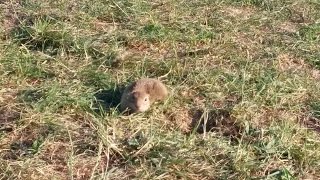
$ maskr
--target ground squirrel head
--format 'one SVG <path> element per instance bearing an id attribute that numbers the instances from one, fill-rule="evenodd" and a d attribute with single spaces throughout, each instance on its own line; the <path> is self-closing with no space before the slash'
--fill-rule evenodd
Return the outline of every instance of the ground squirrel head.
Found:
<path id="1" fill-rule="evenodd" d="M 123 93 L 121 98 L 120 109 L 123 113 L 125 111 L 130 114 L 132 113 L 143 112 L 147 111 L 150 107 L 155 101 L 162 101 L 167 97 L 168 93 L 165 85 L 160 81 L 156 79 L 148 78 L 143 78 L 132 83 L 126 87 Z"/>
<path id="2" fill-rule="evenodd" d="M 136 92 L 132 92 L 129 102 L 130 102 L 129 107 L 130 107 L 132 111 L 137 112 L 143 112 L 149 109 L 151 103 L 150 102 L 150 95 L 148 93 L 141 91 L 134 91 Z"/>

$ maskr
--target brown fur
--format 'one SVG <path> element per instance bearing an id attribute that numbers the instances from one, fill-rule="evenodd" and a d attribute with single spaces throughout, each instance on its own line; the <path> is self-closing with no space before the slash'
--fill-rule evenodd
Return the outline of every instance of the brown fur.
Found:
<path id="1" fill-rule="evenodd" d="M 140 112 L 146 111 L 154 102 L 163 100 L 167 97 L 168 93 L 166 86 L 159 80 L 150 78 L 143 78 L 132 83 L 127 86 L 124 91 L 121 98 L 120 110 L 123 111 L 127 110 L 131 113 Z"/>

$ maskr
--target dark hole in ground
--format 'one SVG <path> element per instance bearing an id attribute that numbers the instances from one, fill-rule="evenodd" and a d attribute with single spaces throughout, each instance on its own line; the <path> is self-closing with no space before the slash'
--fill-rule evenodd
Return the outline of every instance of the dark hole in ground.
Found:
<path id="1" fill-rule="evenodd" d="M 118 106 L 120 103 L 122 94 L 125 88 L 125 86 L 124 85 L 120 85 L 109 89 L 102 90 L 95 94 L 96 101 L 95 105 L 96 109 L 96 113 L 100 114 L 104 111 L 107 112 L 111 110 L 112 108 L 116 108 L 118 111 Z M 101 109 L 102 108 L 104 109 Z"/>
<path id="2" fill-rule="evenodd" d="M 222 135 L 223 136 L 229 137 L 233 140 L 240 138 L 243 127 L 239 125 L 239 124 L 235 122 L 235 118 L 232 117 L 229 109 L 204 110 L 202 109 L 194 109 L 196 110 L 191 110 L 190 113 L 192 113 L 192 118 L 191 129 L 195 130 L 195 132 L 202 134 L 202 133 L 212 131 L 212 132 L 216 132 Z"/>
<path id="3" fill-rule="evenodd" d="M 0 132 L 8 132 L 12 131 L 16 120 L 18 120 L 20 117 L 20 113 L 13 110 L 12 110 L 5 108 L 1 108 L 0 106 Z"/>

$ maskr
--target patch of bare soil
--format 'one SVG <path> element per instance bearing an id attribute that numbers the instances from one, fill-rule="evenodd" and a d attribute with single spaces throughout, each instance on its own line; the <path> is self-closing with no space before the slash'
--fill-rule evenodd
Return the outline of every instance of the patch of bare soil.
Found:
<path id="1" fill-rule="evenodd" d="M 314 69 L 310 72 L 312 73 L 312 77 L 317 80 L 320 80 L 320 70 Z"/>
<path id="2" fill-rule="evenodd" d="M 308 65 L 301 59 L 296 58 L 292 56 L 289 54 L 279 54 L 277 58 L 278 61 L 277 62 L 276 66 L 278 70 L 283 72 L 284 71 L 290 71 L 295 72 L 303 69 L 308 68 Z"/>
<path id="3" fill-rule="evenodd" d="M 229 6 L 225 8 L 222 11 L 222 12 L 231 17 L 237 18 L 241 17 L 240 21 L 241 20 L 246 20 L 248 19 L 254 14 L 255 10 L 253 8 L 249 7 L 240 6 L 240 7 Z"/>
<path id="4" fill-rule="evenodd" d="M 303 176 L 302 176 L 298 178 L 304 180 L 309 180 L 320 179 L 320 175 L 317 170 L 311 170 L 313 171 L 309 170 L 311 171 L 305 172 Z"/>
<path id="5" fill-rule="evenodd" d="M 12 140 L 6 145 L 4 145 L 8 150 L 3 154 L 2 158 L 5 159 L 18 159 L 22 157 L 29 157 L 31 156 L 38 151 L 38 149 L 44 140 L 53 130 L 50 126 L 38 124 L 32 122 L 29 124 L 24 128 L 10 133 L 10 138 L 8 139 Z"/>
<path id="6" fill-rule="evenodd" d="M 289 71 L 294 73 L 300 71 L 308 73 L 313 79 L 318 80 L 320 79 L 320 72 L 319 70 L 314 68 L 309 64 L 307 64 L 305 60 L 300 58 L 294 57 L 293 55 L 289 54 L 279 54 L 277 57 L 276 65 L 277 69 L 281 72 Z"/>
<path id="7" fill-rule="evenodd" d="M 0 90 L 0 134 L 3 133 L 8 133 L 14 131 L 15 127 L 16 129 L 16 124 L 19 119 L 20 119 L 21 115 L 21 110 L 20 110 L 16 101 L 16 96 L 17 96 L 14 90 L 5 88 L 4 88 Z M 1 139 L 0 144 L 0 145 L 4 143 L 4 139 Z"/>
<path id="8" fill-rule="evenodd" d="M 13 29 L 16 28 L 21 20 L 20 18 L 24 17 L 25 16 L 22 12 L 21 14 L 21 4 L 18 3 L 20 2 L 8 1 L 7 1 L 2 4 L 3 3 L 0 3 L 3 8 L 2 14 L 3 18 L 0 21 L 4 30 L 4 34 L 5 36 L 9 36 Z"/>
<path id="9" fill-rule="evenodd" d="M 2 109 L 0 106 L 0 133 L 3 132 L 8 132 L 13 131 L 15 124 L 15 123 L 20 117 L 20 113 L 14 110 L 9 109 L 4 107 Z"/>
<path id="10" fill-rule="evenodd" d="M 214 54 L 214 48 L 212 48 L 205 43 L 198 43 L 191 48 L 189 44 L 185 43 L 181 43 L 173 44 L 164 42 L 158 43 L 160 42 L 151 42 L 140 40 L 132 39 L 127 41 L 126 48 L 127 49 L 119 53 L 118 59 L 121 61 L 132 61 L 132 59 L 140 59 L 146 56 L 154 60 L 173 58 L 178 58 L 182 59 L 190 57 L 203 57 Z"/>
<path id="11" fill-rule="evenodd" d="M 74 150 L 76 155 L 81 154 L 86 154 L 86 156 L 93 156 L 97 155 L 98 151 L 98 141 L 97 133 L 92 129 L 88 127 L 82 127 L 81 130 L 80 130 L 72 135 L 74 140 Z"/>
<path id="12" fill-rule="evenodd" d="M 39 157 L 46 162 L 46 166 L 56 173 L 62 173 L 68 175 L 70 168 L 68 165 L 72 157 L 72 164 L 73 178 L 78 179 L 89 179 L 96 165 L 97 165 L 95 170 L 100 173 L 106 168 L 108 161 L 109 163 L 107 156 L 104 154 L 101 155 L 101 159 L 98 159 L 97 156 L 99 154 L 95 154 L 95 156 L 90 156 L 86 153 L 82 154 L 78 154 L 77 156 L 73 156 L 72 149 L 71 145 L 67 143 L 61 142 L 55 142 L 51 143 L 48 143 L 44 148 Z"/>
<path id="13" fill-rule="evenodd" d="M 298 27 L 295 23 L 288 21 L 284 21 L 286 22 L 281 22 L 283 23 L 279 24 L 277 28 L 278 28 L 279 32 L 286 33 L 290 34 L 295 33 L 298 31 Z"/>
<path id="14" fill-rule="evenodd" d="M 233 35 L 231 35 L 231 38 L 232 40 L 241 51 L 246 52 L 247 50 L 247 55 L 250 57 L 254 57 L 258 55 L 263 50 L 261 50 L 263 45 L 262 44 L 265 38 L 263 33 L 260 33 L 259 31 L 254 34 L 250 34 L 242 32 L 239 32 Z"/>
<path id="15" fill-rule="evenodd" d="M 167 112 L 166 114 L 166 118 L 164 118 L 170 120 L 163 123 L 169 124 L 168 125 L 168 127 L 178 127 L 182 132 L 186 133 L 190 132 L 190 125 L 192 121 L 192 117 L 190 114 L 188 109 L 186 108 L 178 108 L 177 110 L 176 108 L 174 112 Z"/>
<path id="16" fill-rule="evenodd" d="M 67 172 L 67 164 L 68 158 L 71 153 L 71 149 L 70 144 L 69 144 L 62 142 L 52 142 L 54 143 L 47 144 L 42 150 L 41 155 L 40 153 L 40 158 L 46 162 L 48 164 L 46 165 L 51 165 L 53 170 L 63 172 Z"/>
<path id="17" fill-rule="evenodd" d="M 124 52 L 125 56 L 123 55 L 122 54 L 120 59 L 125 60 L 137 59 L 143 57 L 147 56 L 153 59 L 160 59 L 164 58 L 164 55 L 168 53 L 167 50 L 166 44 L 155 42 L 151 42 L 140 40 L 132 39 L 128 41 L 126 45 L 127 46 L 127 50 Z"/>

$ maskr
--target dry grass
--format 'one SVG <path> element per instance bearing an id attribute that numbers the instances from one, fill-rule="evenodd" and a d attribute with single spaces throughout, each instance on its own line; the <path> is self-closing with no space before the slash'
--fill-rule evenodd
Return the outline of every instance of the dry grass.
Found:
<path id="1" fill-rule="evenodd" d="M 37 1 L 33 0 L 21 1 L 12 0 L 0 3 L 0 142 L 0 179 L 319 179 L 320 161 L 320 58 L 320 4 L 316 1 L 255 1 L 251 0 L 191 1 L 90 1 Z M 172 92 L 167 100 L 154 106 L 146 113 L 124 116 L 118 112 L 117 107 L 123 87 L 132 80 L 143 77 L 158 77 L 167 74 L 164 80 Z"/>

